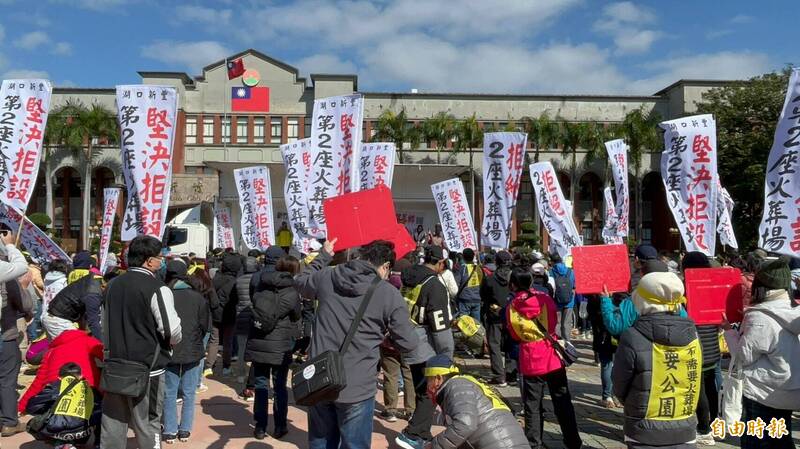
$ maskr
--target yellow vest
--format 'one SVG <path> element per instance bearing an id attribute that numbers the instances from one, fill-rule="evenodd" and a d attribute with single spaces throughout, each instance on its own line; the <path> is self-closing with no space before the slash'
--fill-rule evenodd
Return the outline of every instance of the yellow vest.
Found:
<path id="1" fill-rule="evenodd" d="M 645 418 L 660 421 L 670 421 L 687 419 L 695 414 L 700 392 L 700 385 L 702 381 L 702 349 L 699 339 L 697 338 L 688 345 L 683 347 L 662 345 L 654 343 L 652 351 L 652 370 L 649 399 Z"/>

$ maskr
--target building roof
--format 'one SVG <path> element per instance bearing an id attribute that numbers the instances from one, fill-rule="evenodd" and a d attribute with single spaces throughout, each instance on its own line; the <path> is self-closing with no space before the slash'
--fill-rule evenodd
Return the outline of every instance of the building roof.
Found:
<path id="1" fill-rule="evenodd" d="M 147 77 L 156 78 L 177 78 L 181 80 L 185 85 L 193 85 L 194 81 L 189 75 L 184 72 L 152 71 L 138 71 L 137 73 L 143 78 Z"/>
<path id="2" fill-rule="evenodd" d="M 203 75 L 195 77 L 195 80 L 204 81 L 205 79 L 204 75 L 207 71 L 225 64 L 227 60 L 234 60 L 249 54 L 257 57 L 273 64 L 293 73 L 297 81 L 305 83 L 305 78 L 299 76 L 299 70 L 296 68 L 284 62 L 271 57 L 257 50 L 250 48 L 208 65 L 202 69 Z"/>
<path id="3" fill-rule="evenodd" d="M 660 90 L 653 95 L 658 96 L 663 96 L 669 91 L 677 87 L 684 85 L 691 85 L 705 87 L 723 87 L 728 85 L 746 82 L 746 80 L 721 80 L 699 79 L 681 79 Z"/>
<path id="4" fill-rule="evenodd" d="M 561 95 L 553 94 L 509 94 L 487 93 L 440 93 L 420 92 L 416 93 L 406 92 L 367 92 L 359 92 L 366 97 L 383 97 L 400 98 L 404 97 L 413 98 L 443 98 L 447 99 L 458 98 L 478 98 L 490 100 L 493 99 L 519 99 L 542 100 L 612 100 L 623 99 L 630 100 L 653 101 L 663 98 L 657 95 L 618 95 L 584 94 Z"/>
<path id="5" fill-rule="evenodd" d="M 354 87 L 353 90 L 356 91 L 358 90 L 357 85 L 357 75 L 353 74 L 326 74 L 328 73 L 316 74 L 310 74 L 310 76 L 313 85 L 316 81 L 352 81 Z"/>

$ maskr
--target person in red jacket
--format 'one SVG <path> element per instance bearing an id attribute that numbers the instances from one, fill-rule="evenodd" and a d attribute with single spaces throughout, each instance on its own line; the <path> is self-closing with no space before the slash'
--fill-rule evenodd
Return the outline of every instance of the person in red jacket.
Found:
<path id="1" fill-rule="evenodd" d="M 81 323 L 76 329 L 65 330 L 52 340 L 34 380 L 20 400 L 18 406 L 19 413 L 24 413 L 29 400 L 35 396 L 49 384 L 59 379 L 59 371 L 64 364 L 72 362 L 79 366 L 83 377 L 91 388 L 98 389 L 100 381 L 100 370 L 97 362 L 103 360 L 103 344 L 98 340 L 86 333 L 85 324 Z"/>

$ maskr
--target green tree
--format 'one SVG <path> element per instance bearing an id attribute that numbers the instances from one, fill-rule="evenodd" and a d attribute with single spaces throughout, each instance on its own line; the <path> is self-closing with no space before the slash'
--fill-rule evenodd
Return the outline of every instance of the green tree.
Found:
<path id="1" fill-rule="evenodd" d="M 583 145 L 588 129 L 586 123 L 581 123 L 562 121 L 558 138 L 559 143 L 562 145 L 562 153 L 570 155 L 570 200 L 574 208 L 576 187 L 577 159 L 577 149 Z"/>
<path id="2" fill-rule="evenodd" d="M 69 113 L 74 106 L 71 104 L 75 101 L 68 100 L 66 104 L 58 107 L 49 113 L 43 141 L 43 149 L 42 158 L 44 162 L 46 199 L 45 212 L 53 222 L 55 220 L 54 199 L 52 176 L 52 159 L 59 146 L 64 145 L 68 124 L 72 119 Z"/>
<path id="3" fill-rule="evenodd" d="M 465 151 L 469 151 L 470 183 L 470 190 L 471 204 L 474 216 L 475 192 L 475 183 L 474 162 L 473 157 L 475 148 L 481 148 L 483 144 L 483 131 L 478 122 L 474 113 L 472 116 L 456 122 L 455 127 L 455 134 L 454 153 Z"/>
<path id="4" fill-rule="evenodd" d="M 559 132 L 558 124 L 552 120 L 545 111 L 538 118 L 532 117 L 527 117 L 523 118 L 524 131 L 528 134 L 528 139 L 532 144 L 534 151 L 534 163 L 539 162 L 540 152 L 556 145 Z"/>
<path id="5" fill-rule="evenodd" d="M 718 171 L 722 185 L 730 192 L 736 203 L 733 214 L 733 224 L 741 248 L 755 247 L 758 243 L 758 226 L 762 216 L 766 167 L 769 153 L 772 146 L 777 120 L 781 113 L 788 84 L 790 69 L 777 73 L 771 73 L 752 78 L 748 81 L 710 90 L 703 95 L 703 101 L 698 104 L 698 113 L 713 113 L 717 127 Z"/>
<path id="6" fill-rule="evenodd" d="M 661 120 L 660 115 L 654 110 L 646 112 L 643 107 L 632 111 L 627 114 L 618 128 L 618 133 L 625 141 L 629 148 L 628 162 L 633 163 L 635 178 L 636 214 L 635 221 L 635 236 L 637 241 L 641 239 L 643 201 L 642 196 L 642 184 L 640 176 L 643 154 L 647 151 L 653 152 L 662 149 L 661 135 L 658 129 L 658 124 Z"/>
<path id="7" fill-rule="evenodd" d="M 421 141 L 421 134 L 418 128 L 408 121 L 404 107 L 400 112 L 395 112 L 387 109 L 379 115 L 376 125 L 376 133 L 372 140 L 374 142 L 386 141 L 395 143 L 399 163 L 405 163 L 404 152 L 404 146 L 407 142 L 412 150 L 418 148 Z"/>
<path id="8" fill-rule="evenodd" d="M 67 116 L 66 126 L 64 130 L 64 143 L 66 147 L 71 149 L 82 156 L 84 165 L 82 201 L 83 205 L 81 233 L 81 247 L 88 249 L 89 245 L 89 228 L 91 224 L 90 210 L 91 202 L 91 177 L 97 142 L 94 140 L 106 139 L 109 144 L 115 143 L 118 138 L 119 130 L 115 114 L 106 107 L 96 103 L 88 107 L 78 101 L 70 101 L 64 107 L 63 113 Z"/>
<path id="9" fill-rule="evenodd" d="M 424 120 L 422 124 L 422 133 L 426 140 L 436 142 L 437 164 L 441 164 L 441 151 L 445 149 L 448 141 L 456 136 L 456 121 L 454 116 L 442 111 L 429 118 Z"/>

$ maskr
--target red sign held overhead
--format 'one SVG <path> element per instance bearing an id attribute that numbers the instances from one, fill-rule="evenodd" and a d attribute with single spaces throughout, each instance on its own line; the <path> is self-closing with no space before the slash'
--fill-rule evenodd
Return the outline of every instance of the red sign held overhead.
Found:
<path id="1" fill-rule="evenodd" d="M 743 292 L 741 270 L 730 267 L 722 267 L 720 268 L 710 268 L 686 269 L 685 276 L 688 315 L 697 325 L 710 324 L 721 324 L 724 312 L 730 322 L 740 322 L 743 317 Z"/>
<path id="2" fill-rule="evenodd" d="M 602 292 L 604 284 L 610 292 L 628 292 L 630 288 L 630 264 L 627 245 L 622 244 L 611 245 L 578 246 L 571 249 L 573 260 L 573 270 L 575 275 L 576 293 L 583 294 L 597 294 Z"/>
<path id="3" fill-rule="evenodd" d="M 382 185 L 376 188 L 342 195 L 324 200 L 323 205 L 328 237 L 337 239 L 336 249 L 341 250 L 357 247 L 379 239 L 387 240 L 394 237 L 397 224 L 391 190 Z"/>

